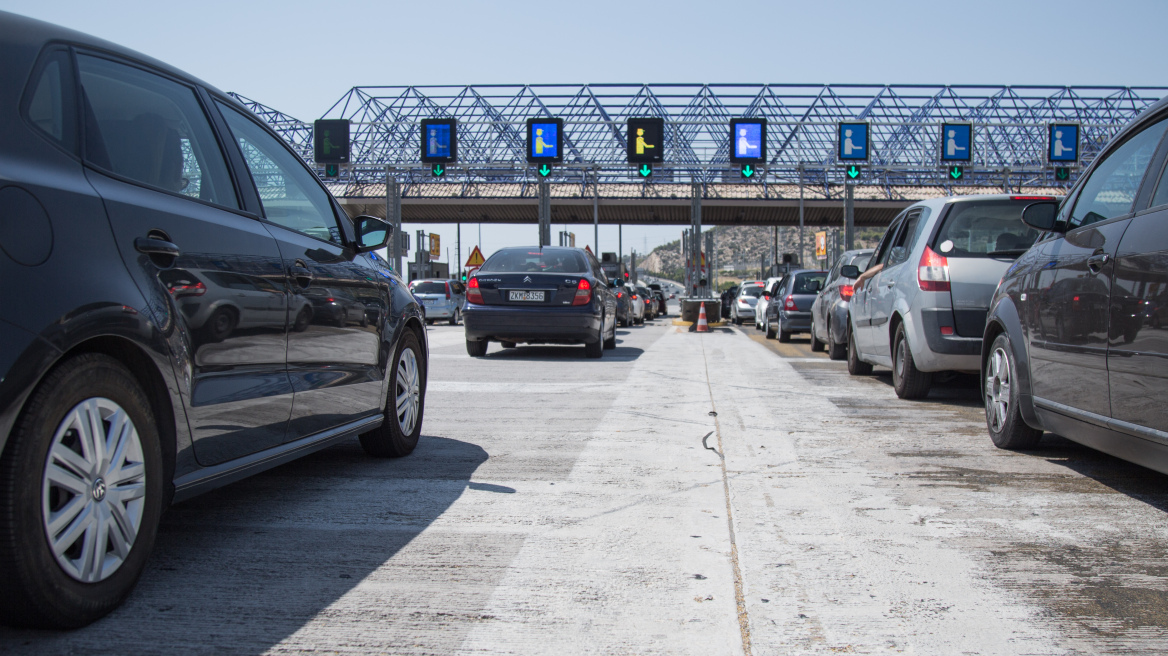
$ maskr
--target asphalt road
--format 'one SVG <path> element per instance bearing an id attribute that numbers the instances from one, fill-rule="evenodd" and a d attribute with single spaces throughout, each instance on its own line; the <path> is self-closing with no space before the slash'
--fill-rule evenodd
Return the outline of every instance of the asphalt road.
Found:
<path id="1" fill-rule="evenodd" d="M 111 616 L 82 631 L 53 633 L 0 629 L 0 652 L 33 654 L 339 653 L 350 654 L 782 654 L 803 653 L 1034 654 L 1162 653 L 1168 641 L 1168 478 L 1047 435 L 1037 450 L 1017 454 L 994 449 L 985 432 L 975 379 L 946 380 L 925 402 L 899 401 L 886 372 L 857 379 L 798 338 L 781 345 L 746 325 L 699 335 L 660 321 L 618 331 L 619 346 L 599 360 L 586 360 L 580 347 L 524 347 L 468 358 L 459 327 L 434 326 L 424 435 L 415 455 L 394 461 L 368 459 L 353 441 L 179 505 L 167 512 L 150 566 L 130 600 Z"/>

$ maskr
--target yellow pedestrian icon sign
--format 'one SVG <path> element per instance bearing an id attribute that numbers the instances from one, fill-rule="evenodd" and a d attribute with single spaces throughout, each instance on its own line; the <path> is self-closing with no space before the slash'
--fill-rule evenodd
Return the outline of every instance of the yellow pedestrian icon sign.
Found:
<path id="1" fill-rule="evenodd" d="M 480 267 L 485 261 L 481 251 L 478 246 L 475 246 L 463 267 L 469 268 L 476 267 Z"/>
<path id="2" fill-rule="evenodd" d="M 562 161 L 564 145 L 563 124 L 562 118 L 533 118 L 527 120 L 527 161 L 532 164 L 554 164 Z"/>
<path id="3" fill-rule="evenodd" d="M 629 118 L 627 126 L 627 162 L 636 164 L 664 162 L 664 138 L 665 132 L 664 119 L 658 118 Z"/>

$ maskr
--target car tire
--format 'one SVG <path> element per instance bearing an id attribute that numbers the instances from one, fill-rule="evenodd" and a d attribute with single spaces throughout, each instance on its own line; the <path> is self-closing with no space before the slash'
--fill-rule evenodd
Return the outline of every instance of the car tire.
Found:
<path id="1" fill-rule="evenodd" d="M 765 333 L 767 339 L 775 339 L 776 333 L 773 325 L 768 322 L 767 327 Z"/>
<path id="2" fill-rule="evenodd" d="M 460 311 L 456 308 L 452 314 L 449 320 L 449 325 L 456 326 L 459 324 L 460 316 Z"/>
<path id="3" fill-rule="evenodd" d="M 847 359 L 847 349 L 846 344 L 837 344 L 834 339 L 834 335 L 830 322 L 827 327 L 827 337 L 826 348 L 829 359 L 836 361 Z"/>
<path id="4" fill-rule="evenodd" d="M 473 357 L 481 357 L 486 355 L 488 349 L 489 343 L 487 340 L 475 341 L 467 339 L 466 342 L 466 346 L 468 354 Z"/>
<path id="5" fill-rule="evenodd" d="M 298 314 L 292 328 L 294 332 L 304 332 L 310 325 L 312 317 L 312 310 L 308 307 L 304 307 Z"/>
<path id="6" fill-rule="evenodd" d="M 921 372 L 916 366 L 907 339 L 903 321 L 897 328 L 892 344 L 893 370 L 893 385 L 898 397 L 904 399 L 919 399 L 927 396 L 932 382 L 932 372 Z"/>
<path id="7" fill-rule="evenodd" d="M 1002 332 L 992 343 L 986 365 L 983 394 L 988 432 L 995 447 L 1010 450 L 1034 448 L 1039 442 L 1044 431 L 1026 425 L 1018 406 L 1019 390 L 1017 385 L 1016 364 L 1009 335 Z"/>
<path id="8" fill-rule="evenodd" d="M 216 343 L 221 342 L 229 336 L 238 324 L 238 315 L 232 308 L 226 307 L 220 307 L 209 317 L 205 325 L 204 330 L 208 341 Z"/>
<path id="9" fill-rule="evenodd" d="M 368 316 L 366 313 L 362 312 L 362 314 L 360 322 L 360 326 L 363 327 L 367 327 L 369 322 L 368 321 Z"/>
<path id="10" fill-rule="evenodd" d="M 585 343 L 584 347 L 585 357 L 589 359 L 600 359 L 603 355 L 604 348 L 603 321 L 598 331 L 596 342 Z"/>
<path id="11" fill-rule="evenodd" d="M 856 347 L 854 333 L 849 329 L 847 332 L 847 361 L 849 374 L 854 376 L 871 375 L 874 366 L 859 359 L 859 355 Z"/>
<path id="12" fill-rule="evenodd" d="M 615 349 L 617 344 L 616 343 L 616 334 L 615 325 L 611 337 L 604 340 L 604 348 L 610 350 Z"/>
<path id="13" fill-rule="evenodd" d="M 118 607 L 134 588 L 151 552 L 161 514 L 166 484 L 158 428 L 149 402 L 135 376 L 117 360 L 102 354 L 84 354 L 63 362 L 44 378 L 30 398 L 0 458 L 0 580 L 4 580 L 0 611 L 5 623 L 46 628 L 75 628 L 87 625 Z M 80 444 L 92 439 L 118 441 L 112 462 Z M 127 421 L 116 439 L 111 435 L 86 435 L 85 428 L 100 424 L 103 432 L 115 425 L 121 414 Z M 45 507 L 58 514 L 56 527 L 43 516 Z M 55 529 L 61 550 L 58 556 L 48 534 Z M 103 559 L 99 572 L 84 563 Z M 87 547 L 101 541 L 104 556 Z M 127 534 L 125 521 L 136 525 L 133 536 Z"/>
<path id="14" fill-rule="evenodd" d="M 381 426 L 359 436 L 360 443 L 367 454 L 377 457 L 394 458 L 406 456 L 413 452 L 418 442 L 423 423 L 426 385 L 427 363 L 416 334 L 407 328 L 399 342 L 394 356 L 384 415 L 384 421 Z"/>
<path id="15" fill-rule="evenodd" d="M 812 352 L 821 352 L 825 350 L 825 345 L 823 342 L 819 341 L 815 333 L 815 327 L 813 324 L 810 333 L 810 348 Z"/>
<path id="16" fill-rule="evenodd" d="M 517 347 L 517 345 L 515 342 L 501 341 L 500 346 L 505 349 L 513 349 Z"/>

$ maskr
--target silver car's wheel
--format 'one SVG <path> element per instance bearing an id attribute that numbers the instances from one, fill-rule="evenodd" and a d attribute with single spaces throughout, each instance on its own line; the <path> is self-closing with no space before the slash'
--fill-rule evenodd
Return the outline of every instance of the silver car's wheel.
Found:
<path id="1" fill-rule="evenodd" d="M 57 427 L 47 459 L 42 484 L 43 525 L 51 550 L 59 566 L 71 577 L 85 583 L 96 583 L 108 578 L 121 567 L 133 547 L 140 530 L 145 506 L 146 474 L 142 445 L 136 426 L 123 408 L 107 398 L 94 397 L 77 404 Z"/>
<path id="2" fill-rule="evenodd" d="M 403 349 L 399 358 L 397 369 L 395 396 L 397 420 L 403 434 L 408 435 L 412 434 L 417 420 L 420 401 L 420 376 L 416 357 L 412 349 Z"/>

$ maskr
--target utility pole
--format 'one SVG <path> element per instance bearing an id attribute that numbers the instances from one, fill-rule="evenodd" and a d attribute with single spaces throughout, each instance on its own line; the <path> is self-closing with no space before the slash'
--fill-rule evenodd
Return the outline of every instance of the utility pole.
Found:
<path id="1" fill-rule="evenodd" d="M 593 212 L 594 228 L 594 245 L 595 255 L 598 259 L 600 257 L 598 225 L 598 209 L 599 187 L 599 172 L 594 174 Z"/>
<path id="2" fill-rule="evenodd" d="M 691 207 L 691 227 L 692 237 L 690 241 L 692 262 L 696 276 L 691 282 L 690 292 L 696 294 L 700 293 L 704 295 L 704 288 L 699 292 L 697 286 L 701 284 L 700 274 L 701 236 L 701 214 L 702 186 L 700 182 L 694 182 L 692 186 L 693 192 Z"/>
<path id="3" fill-rule="evenodd" d="M 804 170 L 803 165 L 801 162 L 798 167 L 799 175 L 799 264 L 801 267 L 803 262 L 804 248 L 804 191 L 803 178 Z"/>
<path id="4" fill-rule="evenodd" d="M 386 203 L 386 218 L 393 228 L 393 237 L 389 253 L 389 259 L 393 266 L 394 273 L 404 277 L 402 269 L 402 243 L 401 220 L 401 192 L 399 183 L 395 177 L 391 175 L 388 165 L 386 171 L 387 184 L 386 189 L 387 196 Z"/>
<path id="5" fill-rule="evenodd" d="M 539 196 L 538 214 L 539 226 L 539 243 L 540 247 L 550 246 L 550 235 L 551 231 L 550 218 L 550 186 L 545 178 L 539 182 L 538 188 Z"/>

